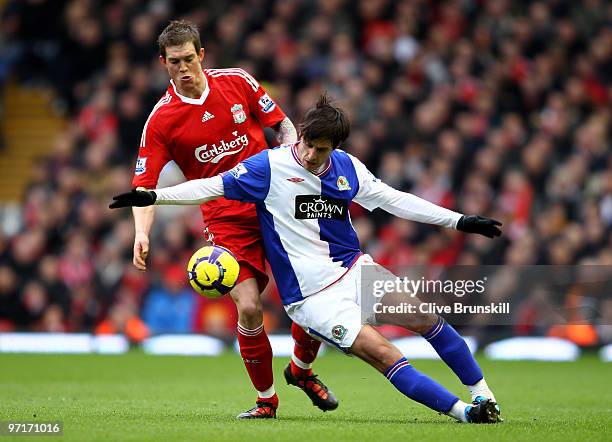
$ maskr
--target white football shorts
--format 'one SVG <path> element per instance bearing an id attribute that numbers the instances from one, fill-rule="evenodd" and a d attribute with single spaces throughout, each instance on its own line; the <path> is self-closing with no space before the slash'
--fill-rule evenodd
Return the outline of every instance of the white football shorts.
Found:
<path id="1" fill-rule="evenodd" d="M 362 306 L 361 289 L 361 274 L 364 266 L 373 266 L 379 270 L 384 268 L 373 261 L 368 254 L 361 255 L 351 269 L 338 281 L 319 292 L 295 303 L 284 306 L 288 316 L 314 338 L 320 341 L 329 343 L 348 354 L 363 325 L 367 323 L 375 325 L 369 304 L 373 304 L 373 300 L 365 299 Z"/>

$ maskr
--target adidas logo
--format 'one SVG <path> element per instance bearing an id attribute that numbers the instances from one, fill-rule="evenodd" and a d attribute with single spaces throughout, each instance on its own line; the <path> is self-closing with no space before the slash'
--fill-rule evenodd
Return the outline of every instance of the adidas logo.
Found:
<path id="1" fill-rule="evenodd" d="M 205 122 L 215 117 L 214 116 L 214 115 L 207 111 L 206 110 L 203 116 L 201 121 L 204 122 Z"/>

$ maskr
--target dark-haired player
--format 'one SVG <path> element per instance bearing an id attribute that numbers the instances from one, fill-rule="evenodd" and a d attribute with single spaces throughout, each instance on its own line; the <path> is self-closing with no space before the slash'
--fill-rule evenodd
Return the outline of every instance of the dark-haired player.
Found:
<path id="1" fill-rule="evenodd" d="M 312 335 L 360 358 L 382 373 L 404 395 L 432 409 L 467 423 L 500 423 L 499 409 L 478 364 L 466 344 L 450 324 L 438 315 L 422 313 L 401 315 L 388 320 L 421 334 L 467 387 L 471 397 L 471 403 L 464 402 L 432 379 L 413 368 L 397 348 L 379 333 L 370 323 L 362 321 L 362 302 L 358 287 L 362 268 L 376 265 L 369 256 L 362 253 L 348 213 L 349 202 L 354 201 L 368 209 L 381 208 L 398 217 L 484 235 L 492 238 L 501 234 L 498 221 L 477 216 L 467 216 L 435 205 L 413 195 L 396 190 L 376 179 L 359 160 L 337 148 L 348 137 L 350 125 L 345 113 L 322 96 L 316 106 L 307 112 L 301 125 L 299 143 L 264 151 L 242 162 L 222 176 L 192 181 L 168 188 L 145 192 L 132 192 L 117 196 L 111 207 L 156 204 L 196 204 L 223 196 L 228 199 L 255 202 L 269 260 L 286 310 L 291 319 Z M 386 318 L 375 316 L 369 318 L 375 324 Z M 417 308 L 421 301 L 413 299 Z"/>

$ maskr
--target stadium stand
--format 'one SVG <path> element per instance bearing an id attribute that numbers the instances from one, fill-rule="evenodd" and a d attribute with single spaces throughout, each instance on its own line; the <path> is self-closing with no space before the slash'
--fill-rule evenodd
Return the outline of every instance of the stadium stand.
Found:
<path id="1" fill-rule="evenodd" d="M 2 7 L 0 82 L 3 88 L 2 130 L 5 147 L 0 153 L 0 207 L 18 201 L 16 216 L 0 209 L 0 330 L 65 331 L 126 330 L 131 319 L 137 319 L 128 334 L 137 342 L 151 330 L 142 320 L 143 307 L 155 312 L 154 299 L 166 299 L 182 290 L 166 290 L 175 265 L 182 265 L 202 242 L 198 209 L 166 210 L 155 226 L 149 272 L 141 274 L 131 266 L 132 224 L 130 213 L 106 210 L 110 197 L 129 188 L 141 130 L 148 112 L 167 86 L 167 74 L 157 61 L 156 35 L 171 18 L 182 17 L 196 22 L 201 30 L 207 67 L 243 67 L 258 77 L 295 122 L 324 88 L 349 111 L 354 127 L 346 149 L 361 159 L 386 183 L 458 211 L 487 215 L 504 221 L 505 236 L 497 241 L 471 237 L 352 208 L 352 218 L 365 250 L 381 263 L 394 269 L 416 264 L 612 265 L 612 26 L 612 5 L 602 0 L 489 1 L 375 0 L 248 0 L 221 2 L 116 0 L 0 1 Z M 593 314 L 583 315 L 584 327 L 540 327 L 533 299 L 520 306 L 521 326 L 502 330 L 505 336 L 531 334 L 562 336 L 586 346 L 612 342 L 612 299 L 598 299 Z M 234 335 L 235 311 L 228 299 L 215 302 L 199 298 L 189 305 L 192 330 L 230 339 Z M 265 297 L 267 330 L 282 330 L 289 325 L 272 287 Z M 568 290 L 565 305 L 578 310 L 593 301 L 587 295 Z M 169 169 L 166 183 L 182 179 Z"/>

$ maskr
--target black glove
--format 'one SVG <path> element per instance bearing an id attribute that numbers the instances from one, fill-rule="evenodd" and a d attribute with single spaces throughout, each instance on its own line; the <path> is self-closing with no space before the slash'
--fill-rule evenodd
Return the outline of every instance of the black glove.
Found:
<path id="1" fill-rule="evenodd" d="M 501 230 L 496 226 L 502 226 L 502 223 L 496 220 L 474 215 L 468 216 L 464 215 L 459 220 L 456 229 L 468 233 L 478 233 L 491 238 L 497 237 L 501 235 Z"/>
<path id="2" fill-rule="evenodd" d="M 157 196 L 154 191 L 142 191 L 133 189 L 131 192 L 124 193 L 114 196 L 113 199 L 114 200 L 109 206 L 111 209 L 134 206 L 139 207 L 143 207 L 152 205 L 155 203 Z"/>

